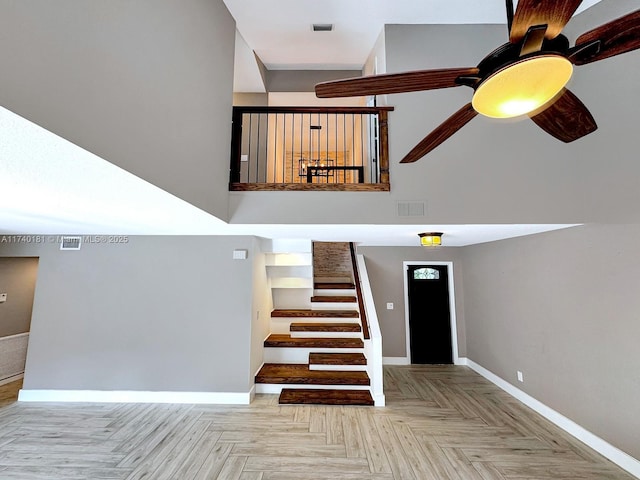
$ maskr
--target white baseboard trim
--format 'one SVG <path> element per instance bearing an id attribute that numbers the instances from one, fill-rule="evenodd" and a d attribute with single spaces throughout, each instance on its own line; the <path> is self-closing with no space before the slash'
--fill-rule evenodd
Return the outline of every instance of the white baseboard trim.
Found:
<path id="1" fill-rule="evenodd" d="M 410 359 L 407 357 L 383 357 L 383 365 L 410 365 L 411 363 Z"/>
<path id="2" fill-rule="evenodd" d="M 640 479 L 640 461 L 631 456 L 589 431 L 506 381 L 470 359 L 465 358 L 466 364 L 472 369 L 550 421 L 634 476 Z"/>
<path id="3" fill-rule="evenodd" d="M 23 378 L 24 378 L 24 373 L 20 373 L 20 374 L 13 375 L 4 379 L 0 380 L 0 386 L 19 380 Z"/>
<path id="4" fill-rule="evenodd" d="M 255 387 L 245 393 L 227 392 L 166 392 L 144 391 L 108 391 L 86 390 L 49 390 L 23 389 L 19 391 L 18 401 L 23 402 L 74 402 L 97 403 L 166 403 L 189 404 L 230 404 L 249 405 L 255 393 Z"/>

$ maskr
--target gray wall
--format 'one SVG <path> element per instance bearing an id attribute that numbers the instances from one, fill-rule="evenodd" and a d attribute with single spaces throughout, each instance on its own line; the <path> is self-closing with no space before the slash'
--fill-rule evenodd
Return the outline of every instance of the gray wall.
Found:
<path id="1" fill-rule="evenodd" d="M 234 192 L 230 199 L 231 222 L 236 223 L 416 223 L 416 217 L 397 217 L 396 201 L 418 200 L 427 202 L 427 213 L 419 222 L 434 224 L 640 222 L 640 190 L 637 186 L 640 168 L 636 153 L 640 147 L 640 139 L 637 134 L 637 86 L 640 79 L 640 52 L 636 52 L 577 68 L 569 87 L 589 108 L 599 125 L 597 132 L 570 144 L 565 144 L 548 135 L 529 120 L 501 121 L 478 117 L 426 157 L 416 163 L 400 165 L 399 160 L 429 132 L 472 98 L 472 90 L 466 87 L 391 95 L 386 100 L 396 108 L 389 116 L 391 193 L 306 192 Z M 482 58 L 507 39 L 506 25 L 389 25 L 385 27 L 386 65 L 388 72 L 434 68 L 475 66 Z M 636 0 L 605 0 L 571 20 L 565 32 L 572 42 L 581 33 L 639 7 Z"/>
<path id="2" fill-rule="evenodd" d="M 640 458 L 640 418 L 637 414 L 640 395 L 640 356 L 638 346 L 640 335 L 640 258 L 637 252 L 640 236 L 640 225 L 603 225 L 582 227 L 463 248 L 465 314 L 468 357 L 557 411 L 636 458 Z M 524 373 L 524 384 L 516 381 L 516 369 Z"/>
<path id="3" fill-rule="evenodd" d="M 60 251 L 57 244 L 3 246 L 0 255 L 38 255 L 40 259 L 24 385 L 24 389 L 76 389 L 101 390 L 248 392 L 251 384 L 250 353 L 253 265 L 251 260 L 232 260 L 232 251 L 237 248 L 248 250 L 251 259 L 255 245 L 254 237 L 155 236 L 151 237 L 130 237 L 127 244 L 84 244 L 80 251 Z"/>
<path id="4" fill-rule="evenodd" d="M 29 332 L 31 320 L 32 310 L 38 267 L 38 258 L 0 258 L 0 293 L 7 293 L 7 299 L 6 303 L 0 303 L 0 337 L 9 336 Z"/>
<path id="5" fill-rule="evenodd" d="M 230 140 L 235 23 L 221 0 L 56 0 L 7 0 L 0 3 L 0 61 L 3 73 L 0 79 L 0 101 L 1 105 L 175 195 L 223 219 L 227 217 L 227 194 Z"/>
<path id="6" fill-rule="evenodd" d="M 361 70 L 266 70 L 266 87 L 268 92 L 313 92 L 316 84 L 322 82 L 361 76 Z"/>
<path id="7" fill-rule="evenodd" d="M 255 375 L 263 363 L 264 357 L 264 341 L 270 333 L 271 322 L 271 318 L 270 314 L 273 309 L 273 302 L 269 280 L 267 276 L 266 257 L 261 248 L 262 246 L 260 240 L 254 236 L 252 263 L 253 261 L 252 294 L 251 327 L 251 340 L 250 377 L 250 383 L 253 384 Z"/>
<path id="8" fill-rule="evenodd" d="M 456 315 L 458 334 L 458 342 L 459 356 L 465 356 L 466 349 L 462 274 L 461 249 L 444 247 L 435 249 L 420 247 L 361 247 L 357 249 L 358 254 L 364 255 L 382 335 L 383 339 L 383 357 L 407 357 L 406 346 L 406 331 L 404 277 L 403 261 L 452 261 L 454 274 L 454 288 L 456 300 Z M 386 310 L 386 302 L 394 302 L 394 310 Z"/>

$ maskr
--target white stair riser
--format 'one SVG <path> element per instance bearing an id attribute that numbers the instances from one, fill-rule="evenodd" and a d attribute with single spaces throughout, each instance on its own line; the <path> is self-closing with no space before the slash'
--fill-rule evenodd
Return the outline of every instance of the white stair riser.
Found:
<path id="1" fill-rule="evenodd" d="M 305 288 L 296 289 L 282 288 L 272 288 L 272 294 L 274 309 L 311 309 L 312 307 L 310 300 L 310 290 Z"/>
<path id="2" fill-rule="evenodd" d="M 312 274 L 312 267 L 308 266 L 292 265 L 294 266 L 286 265 L 275 265 L 273 266 L 266 266 L 267 272 L 267 276 L 271 278 L 292 277 L 311 278 Z"/>
<path id="3" fill-rule="evenodd" d="M 334 302 L 330 303 L 326 302 L 311 302 L 311 309 L 316 310 L 358 310 L 358 303 L 348 303 Z"/>
<path id="4" fill-rule="evenodd" d="M 331 332 L 297 331 L 291 331 L 289 335 L 293 338 L 359 338 L 363 338 L 362 332 Z"/>
<path id="5" fill-rule="evenodd" d="M 370 391 L 370 386 L 362 385 L 319 385 L 297 384 L 265 384 L 257 383 L 255 385 L 257 394 L 280 394 L 283 388 L 300 389 L 322 389 L 351 390 L 361 390 Z"/>
<path id="6" fill-rule="evenodd" d="M 266 266 L 312 266 L 312 253 L 266 253 L 265 257 Z"/>
<path id="7" fill-rule="evenodd" d="M 309 354 L 312 353 L 363 353 L 364 349 L 358 348 L 304 348 L 282 347 L 264 347 L 264 363 L 277 363 L 300 364 L 308 364 Z"/>
<path id="8" fill-rule="evenodd" d="M 323 371 L 366 371 L 367 367 L 366 365 L 321 365 L 310 365 L 308 370 Z"/>
<path id="9" fill-rule="evenodd" d="M 314 289 L 313 294 L 315 296 L 356 296 L 356 289 Z"/>
<path id="10" fill-rule="evenodd" d="M 271 288 L 280 288 L 303 289 L 310 289 L 314 286 L 311 278 L 295 277 L 273 277 L 275 278 L 270 278 Z"/>

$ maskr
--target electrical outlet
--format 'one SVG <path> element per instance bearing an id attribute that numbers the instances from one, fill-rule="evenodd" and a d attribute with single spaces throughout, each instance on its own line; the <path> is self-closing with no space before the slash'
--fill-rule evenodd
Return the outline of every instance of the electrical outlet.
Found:
<path id="1" fill-rule="evenodd" d="M 386 304 L 386 308 L 389 310 L 393 310 L 394 308 L 394 303 L 390 302 L 389 302 Z"/>
<path id="2" fill-rule="evenodd" d="M 524 382 L 523 373 L 521 371 L 517 371 L 517 378 L 519 382 Z"/>
<path id="3" fill-rule="evenodd" d="M 2 303 L 6 302 L 7 298 L 7 293 L 1 293 L 0 296 L 0 303 Z"/>

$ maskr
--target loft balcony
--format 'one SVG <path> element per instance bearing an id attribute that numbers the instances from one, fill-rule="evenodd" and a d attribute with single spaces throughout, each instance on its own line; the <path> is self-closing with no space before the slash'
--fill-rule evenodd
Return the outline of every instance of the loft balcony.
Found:
<path id="1" fill-rule="evenodd" d="M 230 169 L 230 191 L 389 191 L 388 114 L 394 107 L 233 107 L 232 141 Z"/>

